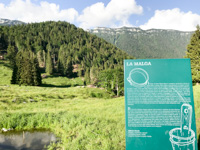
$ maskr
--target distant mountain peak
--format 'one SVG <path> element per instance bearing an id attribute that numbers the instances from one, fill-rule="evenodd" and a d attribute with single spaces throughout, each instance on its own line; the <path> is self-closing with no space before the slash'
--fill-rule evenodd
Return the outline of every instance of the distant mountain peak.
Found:
<path id="1" fill-rule="evenodd" d="M 12 20 L 1 18 L 0 19 L 0 26 L 8 26 L 17 25 L 26 24 L 24 22 L 16 20 Z"/>
<path id="2" fill-rule="evenodd" d="M 113 34 L 111 35 L 116 34 L 122 34 L 130 32 L 139 32 L 143 31 L 141 28 L 137 27 L 127 27 L 115 28 L 101 27 L 96 27 L 98 28 L 90 29 L 89 28 L 88 32 L 96 34 L 94 33 L 102 33 Z"/>
<path id="3" fill-rule="evenodd" d="M 113 32 L 121 33 L 128 32 L 145 32 L 149 33 L 154 32 L 174 32 L 189 33 L 193 33 L 189 31 L 182 31 L 170 29 L 154 29 L 154 28 L 152 29 L 144 30 L 139 27 L 128 27 L 124 26 L 122 27 L 117 28 L 101 27 L 97 27 L 93 29 L 89 29 L 86 31 L 93 33 L 97 33 L 106 31 L 108 34 L 108 31 Z"/>

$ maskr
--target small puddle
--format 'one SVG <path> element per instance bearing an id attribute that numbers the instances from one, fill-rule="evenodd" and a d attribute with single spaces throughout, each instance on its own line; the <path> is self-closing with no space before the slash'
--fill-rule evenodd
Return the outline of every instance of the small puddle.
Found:
<path id="1" fill-rule="evenodd" d="M 46 150 L 45 146 L 47 146 L 52 142 L 56 142 L 56 136 L 52 133 L 50 131 L 38 130 L 35 130 L 31 131 L 9 131 L 4 133 L 0 133 L 0 150 Z"/>

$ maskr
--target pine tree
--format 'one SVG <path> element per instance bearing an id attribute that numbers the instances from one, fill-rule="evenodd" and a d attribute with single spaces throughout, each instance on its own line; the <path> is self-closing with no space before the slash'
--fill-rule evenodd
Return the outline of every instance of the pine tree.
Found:
<path id="1" fill-rule="evenodd" d="M 46 67 L 46 72 L 47 74 L 52 75 L 53 73 L 53 63 L 51 55 L 49 50 L 47 54 Z"/>
<path id="2" fill-rule="evenodd" d="M 64 74 L 68 77 L 72 77 L 73 75 L 73 66 L 71 61 L 67 63 L 66 66 L 66 74 Z"/>
<path id="3" fill-rule="evenodd" d="M 23 72 L 22 73 L 23 61 L 23 51 L 19 51 L 16 56 L 15 61 L 16 59 L 15 63 L 17 72 L 16 73 L 13 69 L 13 76 L 16 76 L 16 83 L 13 84 L 17 84 L 21 85 L 21 75 Z"/>
<path id="4" fill-rule="evenodd" d="M 61 75 L 65 75 L 65 71 L 66 61 L 66 47 L 67 49 L 66 44 L 62 44 L 64 45 L 61 45 L 58 55 L 58 59 L 57 72 L 61 74 Z"/>
<path id="5" fill-rule="evenodd" d="M 12 67 L 14 67 L 16 54 L 17 54 L 17 51 L 16 51 L 14 46 L 10 45 L 9 45 L 7 49 L 7 57 L 9 60 Z"/>
<path id="6" fill-rule="evenodd" d="M 87 67 L 84 78 L 84 83 L 85 81 L 86 85 L 90 83 L 90 72 L 88 68 Z"/>
<path id="7" fill-rule="evenodd" d="M 64 66 L 63 65 L 60 59 L 58 59 L 57 68 L 57 72 L 63 75 Z"/>
<path id="8" fill-rule="evenodd" d="M 12 76 L 11 83 L 12 84 L 17 84 L 17 76 L 18 68 L 16 64 L 17 63 L 14 63 Z"/>
<path id="9" fill-rule="evenodd" d="M 33 57 L 32 60 L 32 65 L 33 65 L 32 69 L 33 83 L 34 85 L 38 86 L 42 84 L 42 80 L 40 70 L 38 61 L 36 57 Z"/>
<path id="10" fill-rule="evenodd" d="M 193 83 L 199 83 L 200 81 L 200 28 L 198 24 L 197 29 L 193 35 L 192 36 L 190 42 L 187 47 L 186 58 L 190 58 L 191 59 L 191 63 L 192 77 Z"/>
<path id="11" fill-rule="evenodd" d="M 23 56 L 24 54 L 24 56 L 22 60 L 22 67 L 21 71 L 22 70 L 20 74 L 22 75 L 20 75 L 21 77 L 20 84 L 25 85 L 32 85 L 30 86 L 34 85 L 33 80 L 32 71 L 32 67 L 34 66 L 32 66 L 30 53 L 27 51 L 28 52 L 24 52 Z"/>
<path id="12" fill-rule="evenodd" d="M 35 86 L 41 85 L 42 81 L 40 80 L 42 80 L 40 72 L 39 65 L 37 59 L 34 55 L 30 50 L 26 50 L 28 51 L 22 51 L 18 52 L 18 53 L 15 59 L 16 60 L 13 68 L 13 72 L 12 76 L 11 83 L 12 84 L 26 85 Z"/>
<path id="13" fill-rule="evenodd" d="M 73 67 L 72 60 L 71 56 L 68 56 L 65 69 L 65 74 L 67 77 L 71 77 L 73 74 Z"/>
<path id="14" fill-rule="evenodd" d="M 45 69 L 46 67 L 46 53 L 44 49 L 42 52 L 43 60 L 43 65 Z"/>

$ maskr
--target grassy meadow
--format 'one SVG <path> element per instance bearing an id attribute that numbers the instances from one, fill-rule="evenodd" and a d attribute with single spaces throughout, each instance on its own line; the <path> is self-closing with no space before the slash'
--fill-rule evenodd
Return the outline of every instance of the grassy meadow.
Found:
<path id="1" fill-rule="evenodd" d="M 11 85 L 10 81 L 12 70 L 4 63 L 0 61 L 0 128 L 13 128 L 17 130 L 25 129 L 42 128 L 49 129 L 58 136 L 61 140 L 56 144 L 49 145 L 49 149 L 71 149 L 69 150 L 78 149 L 104 150 L 117 149 L 125 149 L 125 133 L 124 98 L 113 98 L 103 89 L 83 87 L 83 81 L 79 78 L 73 79 L 69 79 L 62 77 L 51 77 L 43 79 L 43 86 L 38 87 Z"/>
<path id="2" fill-rule="evenodd" d="M 83 149 L 91 150 L 112 150 L 110 149 L 120 150 L 125 149 L 125 120 L 124 101 L 124 97 L 117 98 L 113 98 L 103 89 L 83 87 L 83 82 L 81 78 L 71 79 L 60 77 L 55 77 L 51 76 L 47 78 L 43 79 L 43 86 L 38 87 L 11 85 L 10 80 L 12 71 L 6 64 L 5 62 L 0 61 L 0 128 L 13 128 L 17 130 L 46 128 L 50 130 L 58 136 L 61 140 L 56 144 L 51 144 L 49 147 L 50 150 L 56 149 L 61 150 L 67 149 L 74 150 L 85 150 Z M 200 134 L 200 86 L 194 86 L 194 92 L 196 115 L 198 134 Z"/>

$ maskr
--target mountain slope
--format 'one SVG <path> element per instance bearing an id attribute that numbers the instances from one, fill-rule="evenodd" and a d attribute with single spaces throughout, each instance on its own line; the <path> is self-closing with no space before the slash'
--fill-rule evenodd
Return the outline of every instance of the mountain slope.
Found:
<path id="1" fill-rule="evenodd" d="M 119 48 L 122 49 L 131 55 L 136 57 L 137 58 L 181 58 L 185 55 L 186 47 L 189 42 L 191 36 L 193 32 L 184 32 L 173 30 L 163 30 L 159 29 L 143 30 L 139 28 L 124 27 L 122 28 L 98 28 L 92 29 L 87 31 L 98 36 L 115 45 Z"/>
<path id="2" fill-rule="evenodd" d="M 12 20 L 0 18 L 0 26 L 2 26 L 9 25 L 7 26 L 17 25 L 26 24 L 24 22 L 16 20 Z"/>
<path id="3" fill-rule="evenodd" d="M 50 22 L 36 23 L 28 24 L 16 26 L 0 26 L 0 50 L 7 50 L 8 46 L 14 46 L 16 51 L 22 51 L 27 50 L 31 51 L 37 55 L 41 67 L 47 66 L 47 54 L 50 53 L 54 66 L 54 70 L 64 75 L 69 74 L 69 71 L 72 71 L 72 65 L 76 65 L 78 67 L 75 69 L 79 70 L 81 75 L 84 75 L 85 72 L 89 72 L 92 67 L 94 71 L 102 70 L 112 68 L 116 68 L 123 67 L 123 60 L 125 59 L 132 58 L 125 52 L 121 50 L 115 46 L 98 37 L 87 32 L 73 25 L 66 22 L 58 22 L 48 21 Z"/>

